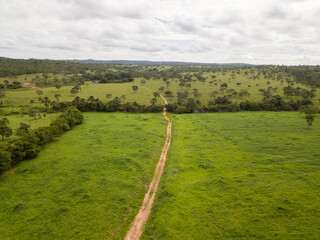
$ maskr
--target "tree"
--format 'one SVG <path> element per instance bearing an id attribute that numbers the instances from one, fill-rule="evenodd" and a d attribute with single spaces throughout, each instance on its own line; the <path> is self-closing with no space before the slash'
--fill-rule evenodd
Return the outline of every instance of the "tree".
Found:
<path id="1" fill-rule="evenodd" d="M 46 105 L 47 110 L 49 106 L 51 102 L 51 100 L 47 97 L 45 97 L 42 101 L 42 102 L 44 105 L 45 107 Z"/>
<path id="2" fill-rule="evenodd" d="M 121 98 L 122 100 L 126 100 L 126 95 L 122 95 Z"/>
<path id="3" fill-rule="evenodd" d="M 70 92 L 71 94 L 76 95 L 78 92 L 79 91 L 78 88 L 74 87 L 70 90 Z"/>
<path id="4" fill-rule="evenodd" d="M 3 151 L 1 148 L 0 151 L 0 172 L 2 172 L 11 168 L 12 161 L 10 152 L 6 151 Z"/>
<path id="5" fill-rule="evenodd" d="M 135 93 L 138 89 L 138 86 L 134 85 L 133 84 L 132 89 Z"/>
<path id="6" fill-rule="evenodd" d="M 57 100 L 58 103 L 59 97 L 61 97 L 61 95 L 59 94 L 55 94 L 55 97 Z"/>
<path id="7" fill-rule="evenodd" d="M 152 98 L 150 102 L 153 106 L 157 103 L 157 98 Z"/>
<path id="8" fill-rule="evenodd" d="M 223 83 L 219 86 L 222 88 L 227 88 L 228 86 L 228 84 L 227 83 Z"/>
<path id="9" fill-rule="evenodd" d="M 226 96 L 222 96 L 224 97 L 217 97 L 213 102 L 211 101 L 210 100 L 209 105 L 228 105 L 232 103 L 231 99 Z"/>
<path id="10" fill-rule="evenodd" d="M 57 83 L 55 86 L 58 90 L 62 87 L 62 85 Z"/>
<path id="11" fill-rule="evenodd" d="M 42 101 L 41 95 L 43 95 L 43 91 L 41 90 L 37 90 L 36 92 L 39 97 L 38 96 L 38 101 Z"/>
<path id="12" fill-rule="evenodd" d="M 4 89 L 0 89 L 0 97 L 1 101 L 0 105 L 2 106 L 3 104 L 3 100 L 2 100 L 6 95 L 6 93 Z"/>
<path id="13" fill-rule="evenodd" d="M 211 98 L 213 98 L 217 96 L 219 92 L 215 90 L 216 91 L 213 91 L 210 95 Z"/>
<path id="14" fill-rule="evenodd" d="M 37 90 L 36 92 L 39 96 L 43 95 L 43 91 L 41 90 Z"/>
<path id="15" fill-rule="evenodd" d="M 315 114 L 306 114 L 305 116 L 305 120 L 306 118 L 308 129 L 311 125 L 312 127 L 312 124 L 314 120 Z"/>
<path id="16" fill-rule="evenodd" d="M 170 83 L 170 81 L 166 81 L 167 89 L 169 87 Z"/>
<path id="17" fill-rule="evenodd" d="M 0 135 L 2 136 L 2 140 L 4 140 L 4 137 L 10 137 L 13 133 L 12 129 L 9 126 L 9 120 L 6 118 L 2 118 L 0 121 Z"/>
<path id="18" fill-rule="evenodd" d="M 306 107 L 302 109 L 299 110 L 301 111 L 305 114 L 305 118 L 307 123 L 308 129 L 311 126 L 313 122 L 317 112 L 318 112 L 318 109 L 314 107 Z"/>
<path id="19" fill-rule="evenodd" d="M 160 95 L 159 92 L 153 92 L 153 96 L 156 98 L 161 96 Z"/>
<path id="20" fill-rule="evenodd" d="M 112 98 L 112 94 L 106 94 L 106 98 L 108 99 Z"/>
<path id="21" fill-rule="evenodd" d="M 16 134 L 18 136 L 22 136 L 30 132 L 30 125 L 25 123 L 20 123 L 20 127 L 17 129 Z"/>
<path id="22" fill-rule="evenodd" d="M 81 86 L 78 84 L 74 86 L 70 91 L 70 93 L 75 95 L 76 94 L 77 94 L 80 89 L 81 91 Z"/>
<path id="23" fill-rule="evenodd" d="M 147 82 L 144 80 L 145 79 L 141 80 L 141 84 L 143 85 Z"/>
<path id="24" fill-rule="evenodd" d="M 173 92 L 171 91 L 165 91 L 165 95 L 169 97 L 173 97 Z"/>

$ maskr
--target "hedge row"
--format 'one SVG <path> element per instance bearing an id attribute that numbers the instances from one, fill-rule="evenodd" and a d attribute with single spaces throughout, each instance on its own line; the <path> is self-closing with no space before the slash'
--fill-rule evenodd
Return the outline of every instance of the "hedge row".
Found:
<path id="1" fill-rule="evenodd" d="M 42 146 L 50 142 L 55 138 L 62 135 L 66 131 L 70 130 L 74 126 L 83 123 L 83 115 L 79 110 L 74 107 L 69 107 L 64 110 L 62 114 L 57 117 L 49 126 L 44 127 L 40 127 L 36 129 L 31 131 L 20 138 L 16 140 L 12 140 L 6 143 L 0 145 L 0 172 L 6 171 L 23 160 L 35 158 L 40 151 Z"/>
<path id="2" fill-rule="evenodd" d="M 225 97 L 221 98 L 219 97 L 214 101 L 209 102 L 208 105 L 202 105 L 199 100 L 196 100 L 191 98 L 171 104 L 167 104 L 166 107 L 168 112 L 176 113 L 180 114 L 185 113 L 210 112 L 225 112 L 248 111 L 298 111 L 301 107 L 313 105 L 313 102 L 309 99 L 285 101 L 280 95 L 276 95 L 259 102 L 248 101 L 237 103 L 233 103 Z M 77 97 L 71 102 L 65 102 L 55 103 L 52 107 L 52 111 L 61 111 L 67 107 L 74 106 L 82 112 L 121 112 L 144 113 L 149 113 L 162 112 L 164 105 L 152 105 L 148 106 L 135 103 L 124 103 L 117 97 L 107 103 L 103 102 L 97 98 L 92 97 L 85 99 Z"/>

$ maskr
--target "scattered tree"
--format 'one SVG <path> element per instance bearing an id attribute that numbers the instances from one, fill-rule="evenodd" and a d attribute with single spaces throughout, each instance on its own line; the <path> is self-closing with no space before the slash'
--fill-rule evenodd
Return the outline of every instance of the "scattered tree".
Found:
<path id="1" fill-rule="evenodd" d="M 0 120 L 0 135 L 2 136 L 2 140 L 4 140 L 4 137 L 10 137 L 13 133 L 13 132 L 9 125 L 9 120 L 7 118 L 3 118 L 1 119 Z"/>
<path id="2" fill-rule="evenodd" d="M 135 93 L 138 89 L 138 86 L 134 85 L 133 84 L 132 89 Z"/>
<path id="3" fill-rule="evenodd" d="M 5 89 L 0 89 L 0 96 L 1 102 L 0 104 L 2 107 L 3 103 L 3 99 L 6 95 Z"/>
<path id="4" fill-rule="evenodd" d="M 299 110 L 301 111 L 305 114 L 305 118 L 307 123 L 308 129 L 311 125 L 312 127 L 313 122 L 317 112 L 318 112 L 318 109 L 314 107 L 305 107 Z"/>
<path id="5" fill-rule="evenodd" d="M 58 91 L 62 86 L 62 85 L 57 83 L 55 86 L 56 89 L 57 87 Z"/>
<path id="6" fill-rule="evenodd" d="M 29 133 L 30 131 L 30 127 L 32 127 L 28 124 L 24 123 L 20 123 L 20 127 L 16 130 L 16 135 L 19 136 L 24 136 L 24 135 Z"/>
<path id="7" fill-rule="evenodd" d="M 58 103 L 59 100 L 59 96 L 60 97 L 62 96 L 59 94 L 55 94 L 55 97 Z"/>

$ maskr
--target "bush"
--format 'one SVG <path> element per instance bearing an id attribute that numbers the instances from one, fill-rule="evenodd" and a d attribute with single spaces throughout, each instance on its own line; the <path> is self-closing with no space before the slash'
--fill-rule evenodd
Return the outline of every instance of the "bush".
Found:
<path id="1" fill-rule="evenodd" d="M 0 150 L 0 172 L 6 171 L 7 170 L 11 168 L 12 161 L 11 158 L 11 153 L 7 151 Z"/>
<path id="2" fill-rule="evenodd" d="M 56 137 L 60 136 L 64 132 L 70 130 L 74 126 L 83 123 L 83 115 L 79 110 L 74 107 L 69 107 L 60 115 L 52 122 L 50 126 L 40 127 L 36 129 L 24 134 L 20 139 L 16 140 L 12 140 L 7 144 L 2 144 L 0 150 L 0 172 L 10 169 L 12 165 L 16 164 L 24 160 L 29 159 L 35 158 L 40 151 L 42 146 L 52 141 Z"/>

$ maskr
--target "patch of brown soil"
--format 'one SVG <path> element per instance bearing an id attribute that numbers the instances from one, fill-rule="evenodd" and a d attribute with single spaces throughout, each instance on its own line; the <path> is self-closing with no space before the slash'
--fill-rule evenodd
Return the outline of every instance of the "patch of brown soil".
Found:
<path id="1" fill-rule="evenodd" d="M 149 187 L 139 211 L 134 220 L 124 240 L 138 240 L 142 234 L 144 229 L 144 226 L 150 214 L 155 197 L 157 191 L 161 176 L 162 175 L 166 159 L 167 153 L 171 143 L 171 133 L 172 123 L 166 114 L 166 108 L 164 108 L 163 113 L 163 117 L 168 121 L 167 130 L 167 135 L 164 147 L 163 147 L 161 155 L 158 163 L 156 167 L 155 173 L 152 181 L 149 186 Z M 160 95 L 166 104 L 168 104 L 167 100 L 161 95 Z"/>

